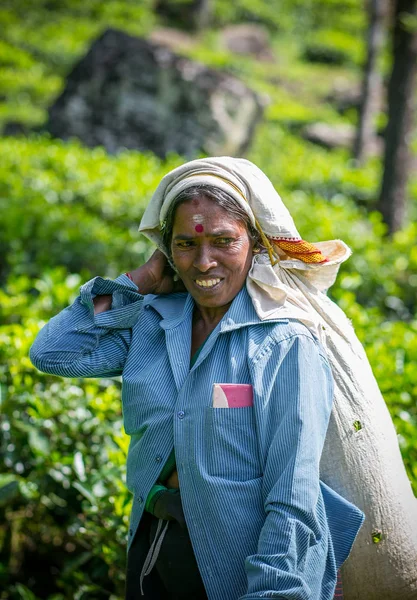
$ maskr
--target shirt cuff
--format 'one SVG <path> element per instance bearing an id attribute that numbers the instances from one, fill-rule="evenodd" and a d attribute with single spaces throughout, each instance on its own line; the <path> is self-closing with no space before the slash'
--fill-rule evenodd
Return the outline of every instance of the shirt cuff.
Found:
<path id="1" fill-rule="evenodd" d="M 155 484 L 151 489 L 148 495 L 145 506 L 145 510 L 149 513 L 153 515 L 154 508 L 157 501 L 160 496 L 168 490 L 164 485 Z"/>
<path id="2" fill-rule="evenodd" d="M 88 311 L 86 318 L 78 325 L 77 329 L 81 331 L 85 330 L 89 330 L 95 327 L 115 329 L 122 329 L 131 328 L 137 320 L 139 311 L 143 300 L 143 296 L 139 291 L 136 285 L 124 273 L 114 280 L 106 279 L 99 276 L 90 280 L 80 287 L 80 303 L 86 307 Z M 94 315 L 94 306 L 93 299 L 99 295 L 109 295 L 112 294 L 112 304 L 110 310 Z"/>

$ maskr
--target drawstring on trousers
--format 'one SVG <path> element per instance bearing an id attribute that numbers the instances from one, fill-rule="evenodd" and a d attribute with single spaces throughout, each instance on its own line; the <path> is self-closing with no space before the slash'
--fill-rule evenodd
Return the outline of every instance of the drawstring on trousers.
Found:
<path id="1" fill-rule="evenodd" d="M 163 519 L 159 519 L 154 539 L 151 545 L 147 555 L 141 572 L 140 579 L 140 585 L 141 595 L 144 596 L 143 585 L 143 581 L 145 576 L 149 575 L 153 568 L 157 560 L 162 544 L 164 538 L 170 521 L 166 521 L 165 527 L 162 529 L 164 521 Z"/>

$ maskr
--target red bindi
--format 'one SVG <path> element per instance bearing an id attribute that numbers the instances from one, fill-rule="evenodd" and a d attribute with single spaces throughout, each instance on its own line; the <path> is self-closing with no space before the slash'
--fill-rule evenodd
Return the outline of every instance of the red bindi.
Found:
<path id="1" fill-rule="evenodd" d="M 202 233 L 204 230 L 204 228 L 202 224 L 197 224 L 195 227 L 195 231 L 198 233 Z"/>

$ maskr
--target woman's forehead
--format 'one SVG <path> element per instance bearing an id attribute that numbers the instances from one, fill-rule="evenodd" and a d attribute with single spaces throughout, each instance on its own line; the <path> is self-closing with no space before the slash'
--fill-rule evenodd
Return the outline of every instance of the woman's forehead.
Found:
<path id="1" fill-rule="evenodd" d="M 243 223 L 221 206 L 214 200 L 204 197 L 202 198 L 195 198 L 180 204 L 176 211 L 174 221 L 174 229 L 186 226 L 192 227 L 198 232 L 202 232 L 205 227 L 217 227 L 221 224 L 226 224 L 230 227 L 234 226 L 239 228 L 243 226 Z"/>

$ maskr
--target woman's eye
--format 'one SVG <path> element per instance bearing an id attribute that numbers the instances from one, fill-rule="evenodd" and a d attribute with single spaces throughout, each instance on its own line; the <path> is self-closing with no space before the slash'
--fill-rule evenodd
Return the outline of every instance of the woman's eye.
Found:
<path id="1" fill-rule="evenodd" d="M 191 241 L 186 240 L 184 241 L 178 241 L 175 243 L 176 247 L 181 248 L 188 248 L 192 246 L 193 242 Z"/>
<path id="2" fill-rule="evenodd" d="M 218 238 L 216 239 L 216 243 L 219 245 L 228 245 L 232 243 L 233 242 L 233 238 L 228 238 L 224 237 L 226 238 Z"/>

